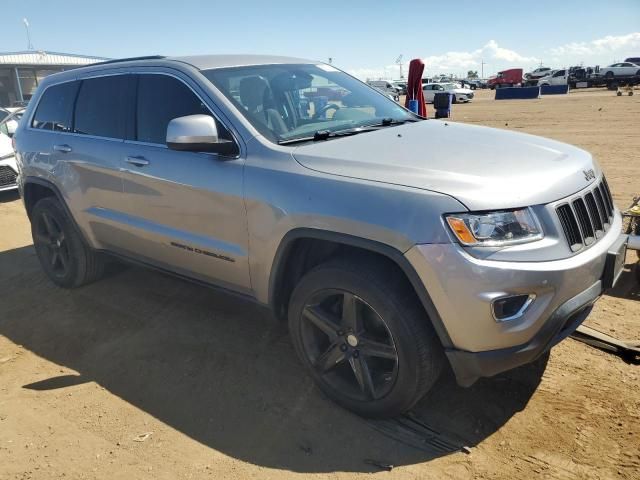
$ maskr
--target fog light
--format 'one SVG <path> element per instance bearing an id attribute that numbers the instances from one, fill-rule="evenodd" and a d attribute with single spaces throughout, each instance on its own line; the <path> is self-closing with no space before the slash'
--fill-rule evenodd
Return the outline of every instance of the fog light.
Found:
<path id="1" fill-rule="evenodd" d="M 536 294 L 524 294 L 497 298 L 492 303 L 492 313 L 496 321 L 501 322 L 509 321 L 517 319 L 523 316 L 526 311 L 536 298 Z"/>

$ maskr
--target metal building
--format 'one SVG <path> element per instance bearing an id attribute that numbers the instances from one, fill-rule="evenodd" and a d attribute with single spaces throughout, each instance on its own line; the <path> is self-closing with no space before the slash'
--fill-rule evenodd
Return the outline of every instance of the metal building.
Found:
<path id="1" fill-rule="evenodd" d="M 105 58 L 53 52 L 39 51 L 22 51 L 20 52 L 0 52 L 0 106 L 8 107 L 21 105 L 30 99 L 41 80 L 48 75 L 62 71 L 106 60 Z"/>

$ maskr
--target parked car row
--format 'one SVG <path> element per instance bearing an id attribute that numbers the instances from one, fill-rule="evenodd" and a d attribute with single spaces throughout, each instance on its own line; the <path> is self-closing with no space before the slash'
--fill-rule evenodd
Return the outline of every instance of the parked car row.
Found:
<path id="1" fill-rule="evenodd" d="M 574 86 L 579 82 L 586 82 L 591 85 L 608 85 L 612 82 L 623 79 L 640 81 L 640 57 L 631 57 L 622 62 L 614 63 L 605 67 L 574 66 L 562 69 L 552 69 L 548 67 L 540 67 L 524 75 L 523 80 L 523 85 L 527 86 L 562 85 L 568 84 Z"/>

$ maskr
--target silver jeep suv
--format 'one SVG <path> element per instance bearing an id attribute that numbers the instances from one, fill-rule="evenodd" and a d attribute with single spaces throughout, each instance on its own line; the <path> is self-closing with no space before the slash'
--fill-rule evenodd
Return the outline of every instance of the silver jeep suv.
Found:
<path id="1" fill-rule="evenodd" d="M 15 135 L 21 192 L 31 224 L 35 248 L 45 273 L 61 287 L 77 287 L 100 278 L 106 257 L 127 259 L 243 295 L 271 308 L 278 317 L 287 318 L 297 354 L 321 389 L 339 404 L 365 416 L 395 416 L 411 407 L 432 387 L 442 370 L 450 367 L 461 386 L 532 361 L 568 335 L 583 321 L 596 299 L 618 279 L 625 248 L 620 216 L 598 164 L 583 150 L 539 137 L 418 117 L 380 93 L 331 65 L 293 58 L 252 56 L 202 56 L 177 58 L 147 57 L 107 62 L 49 76 L 40 84 Z"/>

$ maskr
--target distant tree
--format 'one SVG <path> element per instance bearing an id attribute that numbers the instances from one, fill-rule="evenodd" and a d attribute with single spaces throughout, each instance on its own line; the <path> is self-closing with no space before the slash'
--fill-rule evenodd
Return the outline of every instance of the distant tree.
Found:
<path id="1" fill-rule="evenodd" d="M 470 70 L 470 71 L 467 72 L 467 78 L 472 79 L 478 78 L 478 73 L 479 72 Z"/>

